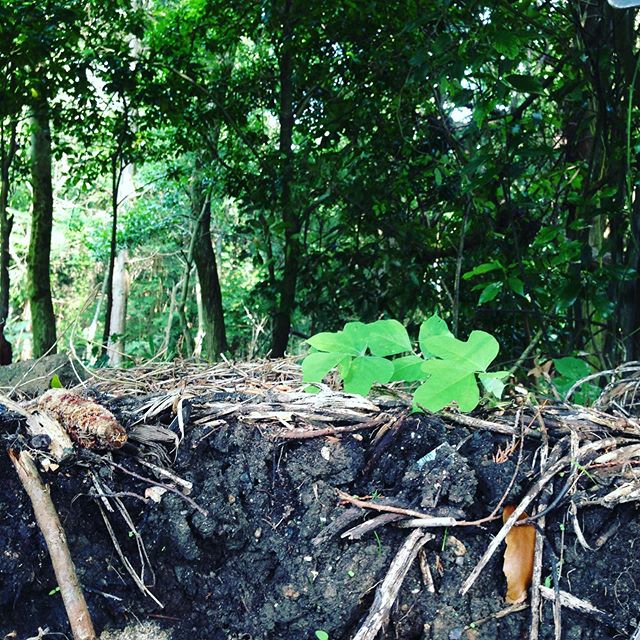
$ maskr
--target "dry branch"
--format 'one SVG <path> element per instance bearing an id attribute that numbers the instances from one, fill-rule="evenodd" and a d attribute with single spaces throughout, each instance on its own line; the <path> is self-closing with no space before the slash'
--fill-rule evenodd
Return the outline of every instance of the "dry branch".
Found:
<path id="1" fill-rule="evenodd" d="M 374 640 L 382 626 L 388 618 L 389 613 L 396 599 L 405 577 L 416 556 L 425 543 L 434 538 L 432 534 L 416 529 L 406 539 L 392 562 L 385 578 L 376 591 L 373 604 L 363 624 L 352 640 Z"/>
<path id="2" fill-rule="evenodd" d="M 568 608 L 580 613 L 590 615 L 602 623 L 612 627 L 616 627 L 615 619 L 609 614 L 597 608 L 588 601 L 576 597 L 565 591 L 559 590 L 559 598 L 561 606 Z M 555 593 L 553 589 L 540 584 L 539 589 L 542 597 L 551 601 L 555 600 Z"/>
<path id="3" fill-rule="evenodd" d="M 97 638 L 68 547 L 64 530 L 50 496 L 30 455 L 27 451 L 17 452 L 10 449 L 9 456 L 17 472 L 21 482 L 31 501 L 36 520 L 45 540 L 72 631 L 75 640 L 93 640 Z"/>

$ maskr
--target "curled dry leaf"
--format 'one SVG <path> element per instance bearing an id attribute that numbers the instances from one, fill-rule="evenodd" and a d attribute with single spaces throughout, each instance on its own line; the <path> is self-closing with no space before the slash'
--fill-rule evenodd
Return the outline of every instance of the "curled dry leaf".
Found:
<path id="1" fill-rule="evenodd" d="M 507 580 L 507 586 L 506 603 L 515 604 L 525 601 L 527 596 L 527 590 L 531 583 L 533 571 L 535 547 L 535 539 L 536 531 L 533 525 L 513 526 L 505 538 L 506 548 L 504 556 L 503 571 Z M 514 505 L 506 505 L 503 512 L 503 522 L 507 521 L 515 509 Z M 518 520 L 528 518 L 527 513 L 522 513 Z"/>
<path id="2" fill-rule="evenodd" d="M 39 409 L 58 421 L 67 432 L 73 441 L 83 447 L 91 449 L 118 449 L 127 441 L 127 433 L 111 412 L 101 405 L 68 390 L 55 388 L 48 391 L 39 398 L 37 405 Z"/>

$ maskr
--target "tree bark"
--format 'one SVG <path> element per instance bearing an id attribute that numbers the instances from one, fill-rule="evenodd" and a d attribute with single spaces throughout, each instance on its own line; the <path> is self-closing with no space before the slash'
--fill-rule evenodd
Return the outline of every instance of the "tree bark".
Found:
<path id="1" fill-rule="evenodd" d="M 114 265 L 112 295 L 112 306 L 110 320 L 111 330 L 107 349 L 109 366 L 117 367 L 122 366 L 125 340 L 124 336 L 126 329 L 126 315 L 129 291 L 129 277 L 127 268 L 128 256 L 128 249 L 119 249 Z"/>
<path id="2" fill-rule="evenodd" d="M 51 155 L 51 139 L 48 102 L 46 98 L 40 98 L 33 107 L 31 122 L 32 127 L 31 142 L 31 171 L 33 195 L 32 222 L 27 264 L 28 282 L 28 294 L 32 319 L 33 351 L 34 358 L 56 352 L 56 324 L 52 301 L 50 277 L 50 257 L 53 211 Z"/>
<path id="3" fill-rule="evenodd" d="M 278 304 L 274 319 L 272 338 L 271 357 L 284 357 L 288 342 L 291 326 L 291 319 L 295 304 L 295 298 L 301 250 L 299 241 L 300 221 L 296 214 L 292 199 L 293 165 L 293 156 L 292 139 L 294 124 L 293 95 L 293 49 L 292 0 L 285 0 L 282 15 L 283 30 L 279 64 L 280 72 L 279 121 L 280 126 L 279 147 L 281 164 L 280 175 L 280 204 L 281 214 L 284 225 L 284 265 L 282 277 L 278 283 Z"/>
<path id="4" fill-rule="evenodd" d="M 9 125 L 9 139 L 5 141 L 5 130 L 3 121 L 2 128 L 2 156 L 0 160 L 0 365 L 6 365 L 12 363 L 12 347 L 5 337 L 4 333 L 9 313 L 10 279 L 9 271 L 10 259 L 10 237 L 13 225 L 13 215 L 8 212 L 8 205 L 10 182 L 10 169 L 17 150 L 16 132 L 17 124 L 13 120 Z"/>
<path id="5" fill-rule="evenodd" d="M 113 299 L 113 277 L 117 246 L 118 201 L 119 184 L 122 171 L 119 158 L 119 150 L 112 156 L 111 167 L 111 199 L 112 211 L 109 260 L 107 268 L 106 285 L 105 289 L 106 297 L 104 329 L 103 330 L 103 342 L 102 353 L 106 354 L 107 346 L 109 342 L 111 330 L 110 325 L 111 314 Z"/>
<path id="6" fill-rule="evenodd" d="M 202 322 L 204 330 L 203 342 L 204 350 L 209 360 L 217 360 L 227 347 L 221 289 L 218 274 L 216 257 L 213 249 L 210 229 L 211 223 L 211 204 L 209 195 L 205 194 L 203 182 L 197 168 L 192 183 L 192 207 L 195 223 L 192 257 L 196 267 L 200 288 L 200 299 L 202 307 Z"/>

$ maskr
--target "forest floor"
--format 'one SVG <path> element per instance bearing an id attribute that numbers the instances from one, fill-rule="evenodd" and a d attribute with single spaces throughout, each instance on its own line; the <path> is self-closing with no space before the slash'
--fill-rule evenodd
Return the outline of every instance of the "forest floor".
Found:
<path id="1" fill-rule="evenodd" d="M 410 414 L 403 394 L 382 393 L 371 401 L 327 390 L 317 395 L 303 394 L 298 365 L 284 361 L 259 364 L 182 365 L 99 372 L 87 380 L 85 392 L 110 409 L 127 429 L 130 441 L 120 450 L 109 453 L 80 451 L 58 469 L 43 474 L 59 513 L 96 628 L 106 639 L 119 637 L 113 630 L 129 627 L 127 638 L 172 638 L 176 640 L 336 640 L 384 638 L 404 640 L 511 639 L 534 638 L 530 601 L 508 608 L 502 564 L 505 544 L 500 545 L 463 596 L 461 590 L 503 525 L 501 504 L 515 504 L 530 495 L 553 506 L 544 523 L 545 551 L 531 592 L 547 584 L 539 619 L 539 638 L 589 639 L 630 638 L 640 622 L 640 557 L 635 546 L 640 534 L 636 503 L 607 497 L 634 481 L 633 453 L 627 445 L 640 438 L 636 422 L 568 406 L 540 407 L 521 405 L 465 416 Z M 0 468 L 0 640 L 71 636 L 56 580 L 28 499 L 6 454 Z M 413 543 L 407 576 L 390 582 L 400 586 L 381 632 L 366 631 L 370 610 L 380 604 L 381 588 L 389 596 L 387 576 L 396 556 Z M 540 471 L 540 455 L 573 456 L 575 460 L 548 480 L 560 502 L 534 487 L 549 466 Z M 7 448 L 26 447 L 23 422 L 5 411 L 1 430 Z M 597 608 L 598 612 L 582 613 L 570 608 L 553 585 L 554 566 L 559 572 L 559 589 Z M 586 444 L 600 455 L 626 446 L 626 461 L 580 456 Z M 415 526 L 413 511 L 444 519 L 449 526 Z"/>

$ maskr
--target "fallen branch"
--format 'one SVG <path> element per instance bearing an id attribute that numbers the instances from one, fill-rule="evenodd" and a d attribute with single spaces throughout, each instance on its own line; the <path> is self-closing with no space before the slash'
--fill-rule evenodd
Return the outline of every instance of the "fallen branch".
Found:
<path id="1" fill-rule="evenodd" d="M 386 576 L 382 583 L 377 589 L 372 606 L 363 624 L 352 640 L 374 640 L 382 626 L 388 618 L 390 610 L 394 603 L 408 571 L 418 553 L 425 543 L 434 538 L 434 535 L 417 529 L 408 536 L 393 560 Z"/>
<path id="2" fill-rule="evenodd" d="M 31 501 L 37 523 L 46 543 L 62 598 L 72 631 L 75 640 L 93 640 L 97 638 L 87 606 L 75 569 L 67 543 L 65 533 L 47 488 L 44 484 L 30 455 L 27 451 L 17 452 L 10 449 L 9 457 L 17 472 L 20 480 Z"/>
<path id="3" fill-rule="evenodd" d="M 590 615 L 602 623 L 611 627 L 616 627 L 616 621 L 612 615 L 597 608 L 588 601 L 579 598 L 565 591 L 559 590 L 559 599 L 562 606 L 573 610 L 580 613 Z M 554 601 L 555 597 L 554 589 L 541 585 L 539 587 L 540 593 L 544 599 Z"/>

